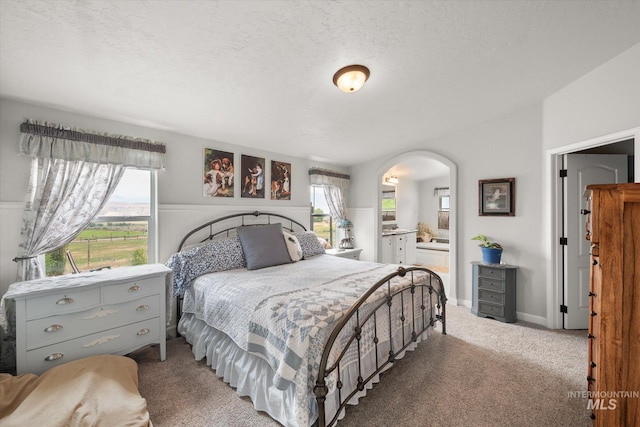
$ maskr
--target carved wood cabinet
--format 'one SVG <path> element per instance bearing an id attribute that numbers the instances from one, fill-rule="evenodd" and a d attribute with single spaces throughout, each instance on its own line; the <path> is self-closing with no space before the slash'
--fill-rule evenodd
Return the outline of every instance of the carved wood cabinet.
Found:
<path id="1" fill-rule="evenodd" d="M 587 380 L 590 399 L 588 405 L 595 426 L 640 426 L 640 325 L 640 184 L 587 185 L 586 238 L 591 241 L 590 308 L 589 331 L 589 355 Z"/>

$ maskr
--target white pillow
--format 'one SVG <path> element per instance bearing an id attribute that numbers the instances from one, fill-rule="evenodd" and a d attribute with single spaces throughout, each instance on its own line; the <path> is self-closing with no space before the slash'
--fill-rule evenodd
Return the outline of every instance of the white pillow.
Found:
<path id="1" fill-rule="evenodd" d="M 292 261 L 295 262 L 299 261 L 302 257 L 302 249 L 300 244 L 297 238 L 293 235 L 283 230 L 283 234 L 287 247 L 290 256 Z"/>

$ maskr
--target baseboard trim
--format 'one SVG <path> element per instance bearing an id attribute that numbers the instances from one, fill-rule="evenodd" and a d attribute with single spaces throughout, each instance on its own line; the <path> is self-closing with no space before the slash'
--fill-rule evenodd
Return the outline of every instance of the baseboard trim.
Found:
<path id="1" fill-rule="evenodd" d="M 538 324 L 542 326 L 547 326 L 547 320 L 545 317 L 533 315 L 526 313 L 517 312 L 517 319 L 519 320 L 526 321 L 532 323 Z"/>

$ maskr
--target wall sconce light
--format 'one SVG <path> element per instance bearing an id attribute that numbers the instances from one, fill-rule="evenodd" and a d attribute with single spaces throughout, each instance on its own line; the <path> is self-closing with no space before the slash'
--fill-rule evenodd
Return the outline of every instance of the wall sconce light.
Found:
<path id="1" fill-rule="evenodd" d="M 396 175 L 390 175 L 385 177 L 385 182 L 388 184 L 393 185 L 397 185 L 399 181 Z"/>
<path id="2" fill-rule="evenodd" d="M 333 77 L 333 83 L 343 91 L 348 93 L 357 91 L 361 88 L 369 77 L 370 73 L 369 69 L 367 67 L 360 65 L 351 65 L 342 68 L 335 73 Z"/>

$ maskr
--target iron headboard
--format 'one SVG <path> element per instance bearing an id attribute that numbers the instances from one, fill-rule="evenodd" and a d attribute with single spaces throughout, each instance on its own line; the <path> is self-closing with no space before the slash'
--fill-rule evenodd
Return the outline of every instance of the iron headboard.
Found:
<path id="1" fill-rule="evenodd" d="M 279 218 L 284 220 L 284 222 L 280 221 L 284 228 L 290 231 L 307 231 L 307 228 L 299 222 L 286 216 L 276 213 L 253 211 L 233 214 L 218 218 L 201 225 L 187 233 L 181 241 L 178 247 L 178 253 L 182 250 L 186 242 L 195 234 L 204 230 L 208 229 L 206 236 L 194 243 L 202 243 L 213 239 L 218 236 L 224 235 L 228 237 L 238 226 L 251 225 L 260 225 L 255 223 L 247 224 L 245 219 L 249 218 L 266 217 L 266 224 L 272 224 L 272 218 Z M 240 218 L 239 225 L 237 220 L 233 226 L 228 227 L 224 226 L 221 229 L 213 225 L 228 221 L 236 218 Z M 300 230 L 295 230 L 294 226 L 298 226 Z"/>

